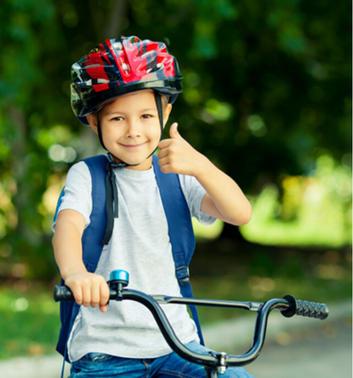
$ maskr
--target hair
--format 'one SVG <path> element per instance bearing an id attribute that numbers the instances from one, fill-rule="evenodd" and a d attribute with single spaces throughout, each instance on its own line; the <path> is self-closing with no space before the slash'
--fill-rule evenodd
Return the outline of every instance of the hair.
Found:
<path id="1" fill-rule="evenodd" d="M 168 105 L 169 101 L 169 96 L 163 95 L 161 95 L 161 99 L 163 107 L 164 108 Z"/>

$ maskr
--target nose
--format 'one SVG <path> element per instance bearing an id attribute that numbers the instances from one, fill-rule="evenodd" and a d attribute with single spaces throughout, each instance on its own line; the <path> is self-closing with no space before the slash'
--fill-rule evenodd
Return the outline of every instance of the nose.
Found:
<path id="1" fill-rule="evenodd" d="M 128 138 L 132 138 L 139 137 L 141 136 L 139 124 L 138 122 L 131 120 L 133 121 L 129 121 L 127 125 L 127 128 L 125 136 Z"/>

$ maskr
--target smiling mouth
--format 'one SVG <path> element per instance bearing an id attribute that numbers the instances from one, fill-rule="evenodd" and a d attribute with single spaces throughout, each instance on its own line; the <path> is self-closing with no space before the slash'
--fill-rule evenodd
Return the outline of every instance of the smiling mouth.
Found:
<path id="1" fill-rule="evenodd" d="M 145 143 L 135 144 L 122 144 L 120 145 L 126 148 L 131 149 L 137 148 L 144 145 L 144 144 L 148 142 L 143 142 Z"/>

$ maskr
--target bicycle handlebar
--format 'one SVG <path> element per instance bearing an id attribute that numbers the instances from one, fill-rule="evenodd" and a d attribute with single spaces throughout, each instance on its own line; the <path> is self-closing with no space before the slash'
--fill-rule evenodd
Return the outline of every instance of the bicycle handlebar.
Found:
<path id="1" fill-rule="evenodd" d="M 297 300 L 292 295 L 288 295 L 281 299 L 270 299 L 265 303 L 211 300 L 189 298 L 171 297 L 161 295 L 151 296 L 135 290 L 127 289 L 122 288 L 127 285 L 127 281 L 117 279 L 109 281 L 110 287 L 110 300 L 130 300 L 138 302 L 145 306 L 150 310 L 158 325 L 166 341 L 173 351 L 186 360 L 199 364 L 204 365 L 206 369 L 211 368 L 220 368 L 224 369 L 231 366 L 243 366 L 252 362 L 259 356 L 264 343 L 268 318 L 270 312 L 277 308 L 286 317 L 291 317 L 297 315 L 323 320 L 327 318 L 330 313 L 326 304 Z M 196 353 L 188 349 L 177 337 L 164 312 L 159 304 L 172 304 L 180 304 L 235 308 L 248 310 L 257 312 L 253 343 L 250 349 L 244 355 L 228 355 L 223 352 L 217 352 L 207 355 Z M 55 286 L 54 291 L 54 297 L 55 301 L 73 301 L 74 297 L 70 289 L 64 286 Z"/>

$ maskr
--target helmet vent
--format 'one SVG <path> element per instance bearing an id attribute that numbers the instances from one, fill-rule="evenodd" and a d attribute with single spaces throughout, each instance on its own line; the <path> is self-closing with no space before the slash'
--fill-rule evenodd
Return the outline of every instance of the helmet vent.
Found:
<path id="1" fill-rule="evenodd" d="M 87 69 L 88 68 L 101 67 L 101 65 L 99 64 L 95 64 L 91 65 L 88 65 L 83 68 Z"/>
<path id="2" fill-rule="evenodd" d="M 97 83 L 100 84 L 105 84 L 111 82 L 109 80 L 103 79 L 97 79 Z"/>
<path id="3" fill-rule="evenodd" d="M 118 80 L 118 77 L 114 74 L 107 72 L 106 73 L 106 74 L 110 81 L 114 81 Z"/>
<path id="4" fill-rule="evenodd" d="M 122 45 L 121 42 L 116 42 L 118 43 L 114 43 L 113 46 L 116 50 L 121 50 L 122 49 Z"/>

